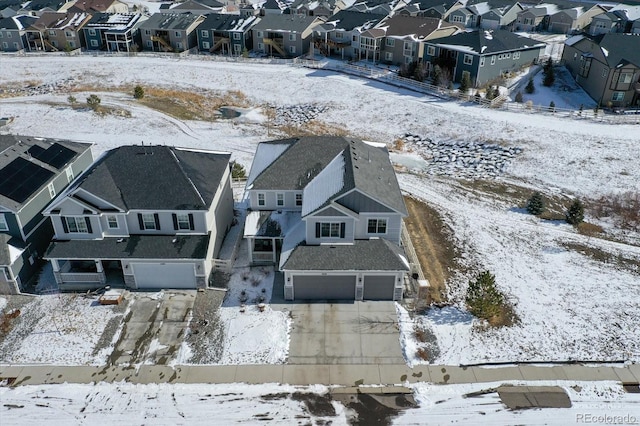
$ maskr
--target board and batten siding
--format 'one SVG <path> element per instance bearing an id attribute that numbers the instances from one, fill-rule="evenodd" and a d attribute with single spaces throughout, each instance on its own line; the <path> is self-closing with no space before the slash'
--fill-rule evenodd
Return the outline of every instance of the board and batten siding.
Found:
<path id="1" fill-rule="evenodd" d="M 342 205 L 353 211 L 358 213 L 363 212 L 393 212 L 393 210 L 383 205 L 369 197 L 356 190 L 348 193 L 336 200 L 337 203 Z"/>

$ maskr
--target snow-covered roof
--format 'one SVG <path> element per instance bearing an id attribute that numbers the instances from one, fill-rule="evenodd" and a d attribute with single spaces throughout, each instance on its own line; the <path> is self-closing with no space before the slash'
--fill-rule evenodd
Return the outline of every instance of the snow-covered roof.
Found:
<path id="1" fill-rule="evenodd" d="M 305 240 L 306 236 L 306 223 L 300 219 L 297 224 L 294 225 L 284 237 L 282 246 L 279 266 L 282 267 L 286 262 L 293 251 L 297 246 Z"/>
<path id="2" fill-rule="evenodd" d="M 344 152 L 341 152 L 305 187 L 303 194 L 303 201 L 302 215 L 303 217 L 314 211 L 329 200 L 329 198 L 338 193 L 344 186 L 345 164 Z"/>

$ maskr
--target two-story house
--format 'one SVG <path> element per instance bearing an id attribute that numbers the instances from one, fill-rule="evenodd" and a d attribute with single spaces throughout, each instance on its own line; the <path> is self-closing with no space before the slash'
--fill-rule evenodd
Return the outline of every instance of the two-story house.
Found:
<path id="1" fill-rule="evenodd" d="M 514 27 L 516 31 L 526 31 L 530 32 L 537 31 L 543 31 L 547 29 L 549 21 L 551 15 L 557 13 L 560 9 L 556 4 L 540 4 L 533 7 L 527 8 L 520 12 L 518 12 L 516 20 L 514 23 Z"/>
<path id="2" fill-rule="evenodd" d="M 437 65 L 442 69 L 446 69 L 450 75 L 453 82 L 461 82 L 463 72 L 468 72 L 473 85 L 477 88 L 490 81 L 529 65 L 538 60 L 544 51 L 545 43 L 504 30 L 479 30 L 426 41 L 424 54 L 425 68 L 431 70 Z"/>
<path id="3" fill-rule="evenodd" d="M 197 39 L 196 28 L 205 20 L 204 16 L 200 15 L 169 13 L 155 13 L 140 25 L 140 32 L 143 50 L 171 52 L 182 52 L 197 46 Z"/>
<path id="4" fill-rule="evenodd" d="M 111 52 L 129 52 L 139 50 L 139 26 L 146 20 L 146 16 L 141 14 L 123 13 L 96 13 L 88 23 L 84 25 L 83 30 L 87 50 L 105 50 Z"/>
<path id="5" fill-rule="evenodd" d="M 314 28 L 314 47 L 322 54 L 326 56 L 338 56 L 342 59 L 352 58 L 354 55 L 354 47 L 361 33 L 373 27 L 379 23 L 383 16 L 369 13 L 364 13 L 351 10 L 342 10 L 328 18 L 327 21 L 319 25 Z"/>
<path id="6" fill-rule="evenodd" d="M 218 52 L 224 54 L 239 56 L 245 50 L 252 50 L 251 28 L 260 21 L 260 17 L 253 15 L 242 17 L 238 15 L 222 14 L 212 13 L 207 15 L 204 21 L 197 27 L 198 50 L 213 53 Z"/>
<path id="7" fill-rule="evenodd" d="M 590 8 L 582 7 L 575 7 L 561 10 L 549 17 L 549 21 L 548 30 L 551 32 L 568 34 L 574 32 L 580 31 L 587 27 L 591 22 L 594 16 L 607 12 L 607 9 L 599 5 L 594 5 Z"/>
<path id="8" fill-rule="evenodd" d="M 623 107 L 637 107 L 640 103 L 640 34 L 614 33 L 607 33 L 596 36 L 578 35 L 568 39 L 565 43 L 562 58 L 565 65 L 580 86 L 601 106 Z"/>
<path id="9" fill-rule="evenodd" d="M 517 18 L 517 14 L 525 9 L 518 1 L 512 4 L 493 8 L 481 15 L 480 26 L 483 29 L 506 29 L 512 25 Z"/>
<path id="10" fill-rule="evenodd" d="M 129 6 L 125 3 L 118 0 L 77 0 L 67 10 L 72 13 L 81 12 L 85 12 L 90 14 L 99 13 L 129 13 Z"/>
<path id="11" fill-rule="evenodd" d="M 91 19 L 91 15 L 84 12 L 78 13 L 68 13 L 46 12 L 26 30 L 29 51 L 61 51 L 67 49 L 78 49 L 83 46 L 82 27 Z"/>
<path id="12" fill-rule="evenodd" d="M 0 294 L 15 293 L 21 291 L 38 270 L 40 256 L 45 252 L 53 234 L 51 223 L 42 213 L 46 206 L 69 185 L 69 183 L 92 163 L 91 145 L 68 141 L 9 135 L 0 135 Z"/>
<path id="13" fill-rule="evenodd" d="M 260 21 L 253 26 L 252 30 L 254 51 L 272 56 L 291 57 L 296 57 L 307 53 L 310 47 L 314 27 L 322 22 L 321 18 L 303 15 L 266 14 Z"/>
<path id="14" fill-rule="evenodd" d="M 0 19 L 0 51 L 7 52 L 16 52 L 25 50 L 28 45 L 27 40 L 26 29 L 34 23 L 37 19 L 36 17 L 25 15 L 17 15 Z"/>
<path id="15" fill-rule="evenodd" d="M 404 276 L 409 269 L 401 245 L 401 223 L 407 212 L 386 148 L 343 137 L 303 137 L 292 139 L 259 143 L 247 182 L 246 193 L 250 209 L 245 224 L 245 237 L 248 241 L 250 259 L 254 264 L 275 263 L 284 274 L 285 298 L 289 300 L 329 299 L 338 300 L 398 300 L 402 298 Z"/>
<path id="16" fill-rule="evenodd" d="M 123 146 L 107 152 L 97 161 L 62 195 L 46 209 L 45 214 L 50 217 L 55 231 L 55 237 L 44 257 L 51 262 L 57 283 L 62 290 L 82 290 L 101 287 L 106 284 L 136 289 L 183 288 L 206 287 L 213 265 L 213 261 L 233 220 L 233 200 L 230 182 L 229 154 L 161 146 Z"/>

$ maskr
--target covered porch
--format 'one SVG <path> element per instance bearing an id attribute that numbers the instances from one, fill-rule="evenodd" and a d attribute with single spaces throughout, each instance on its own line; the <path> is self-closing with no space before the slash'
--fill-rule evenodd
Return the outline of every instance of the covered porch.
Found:
<path id="1" fill-rule="evenodd" d="M 284 238 L 291 229 L 301 221 L 301 215 L 299 211 L 294 212 L 288 211 L 254 211 L 248 213 L 245 221 L 244 236 L 248 241 L 249 257 L 250 264 L 255 265 L 261 265 L 278 264 L 279 262 Z"/>
<path id="2" fill-rule="evenodd" d="M 90 260 L 72 259 L 51 259 L 54 276 L 57 284 L 63 290 L 94 289 L 101 288 L 108 285 L 112 287 L 125 287 L 125 283 L 122 263 L 120 260 L 94 259 Z"/>

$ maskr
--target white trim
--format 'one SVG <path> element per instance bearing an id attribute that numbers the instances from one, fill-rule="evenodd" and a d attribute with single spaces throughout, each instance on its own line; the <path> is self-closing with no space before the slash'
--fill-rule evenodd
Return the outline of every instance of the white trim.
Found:
<path id="1" fill-rule="evenodd" d="M 5 217 L 4 213 L 0 213 L 0 231 L 8 231 L 9 229 L 8 224 Z"/>

